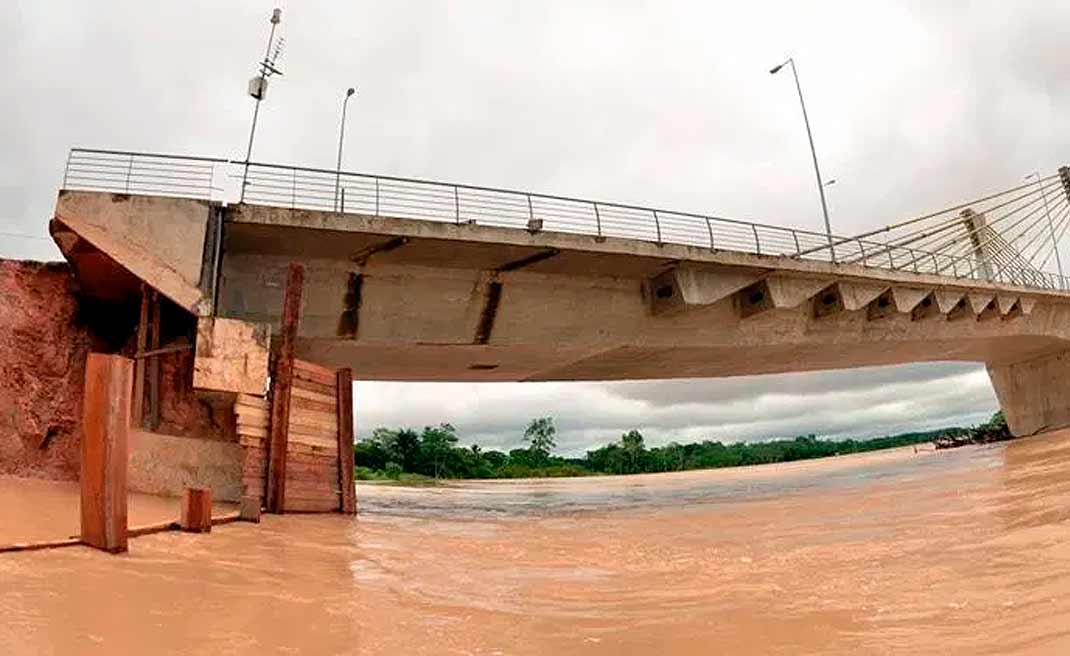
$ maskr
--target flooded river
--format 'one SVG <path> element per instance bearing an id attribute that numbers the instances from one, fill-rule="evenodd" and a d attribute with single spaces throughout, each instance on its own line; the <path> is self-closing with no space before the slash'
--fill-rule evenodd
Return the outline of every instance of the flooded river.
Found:
<path id="1" fill-rule="evenodd" d="M 80 547 L 0 556 L 0 644 L 5 654 L 917 654 L 1070 654 L 1070 432 L 1061 432 L 996 446 L 918 453 L 906 449 L 785 465 L 660 475 L 543 481 L 466 483 L 429 490 L 359 485 L 360 517 L 320 516 L 266 517 L 262 525 L 228 524 L 207 535 L 159 534 L 134 539 L 128 556 L 114 557 Z M 3 505 L 22 508 L 31 501 L 2 486 Z"/>

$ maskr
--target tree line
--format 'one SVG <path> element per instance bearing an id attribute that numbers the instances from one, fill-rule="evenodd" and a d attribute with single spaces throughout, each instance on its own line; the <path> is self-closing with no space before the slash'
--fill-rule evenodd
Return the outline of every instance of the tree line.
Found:
<path id="1" fill-rule="evenodd" d="M 771 441 L 727 444 L 710 440 L 683 444 L 671 442 L 663 446 L 647 447 L 643 436 L 637 429 L 624 433 L 619 440 L 589 451 L 580 459 L 555 456 L 556 428 L 551 417 L 533 418 L 524 431 L 524 446 L 507 452 L 473 446 L 459 447 L 460 438 L 455 427 L 447 423 L 426 427 L 420 432 L 410 428 L 376 428 L 370 437 L 359 441 L 353 446 L 358 479 L 483 478 L 515 478 L 647 473 L 740 466 L 810 459 L 931 442 L 939 438 L 960 436 L 969 432 L 967 428 L 949 428 L 864 439 L 828 440 L 809 435 Z"/>

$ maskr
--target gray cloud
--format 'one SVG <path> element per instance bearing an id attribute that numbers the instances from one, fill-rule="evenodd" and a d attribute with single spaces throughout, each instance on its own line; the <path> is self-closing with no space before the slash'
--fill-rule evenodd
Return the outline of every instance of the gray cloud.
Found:
<path id="1" fill-rule="evenodd" d="M 839 183 L 829 190 L 833 225 L 841 233 L 857 232 L 1008 186 L 1033 169 L 1053 169 L 1070 153 L 1070 91 L 1062 71 L 1070 6 L 1059 0 L 1031 2 L 618 3 L 604 2 L 501 3 L 492 1 L 284 4 L 285 77 L 275 80 L 261 116 L 255 158 L 332 167 L 342 92 L 352 84 L 360 90 L 350 109 L 345 166 L 350 169 L 519 188 L 721 214 L 813 229 L 821 226 L 806 141 L 791 80 L 766 71 L 789 53 L 797 58 L 824 172 Z M 252 108 L 243 88 L 263 48 L 270 5 L 262 2 L 98 3 L 17 1 L 0 16 L 0 98 L 0 234 L 0 250 L 0 256 L 50 258 L 59 254 L 44 237 L 67 149 L 75 145 L 242 157 Z M 842 436 L 978 418 L 995 406 L 983 371 L 963 365 L 920 366 L 709 381 L 427 387 L 362 384 L 361 426 L 451 420 L 488 445 L 514 445 L 525 418 L 552 412 L 563 427 L 562 442 L 571 451 L 639 425 L 655 440 L 706 437 L 739 439 L 810 432 Z"/>

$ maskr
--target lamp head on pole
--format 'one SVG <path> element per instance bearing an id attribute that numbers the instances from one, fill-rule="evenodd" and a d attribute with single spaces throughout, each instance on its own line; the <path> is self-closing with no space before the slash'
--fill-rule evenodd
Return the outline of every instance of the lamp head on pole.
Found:
<path id="1" fill-rule="evenodd" d="M 346 98 L 348 98 L 356 93 L 356 89 L 351 87 L 347 89 L 346 94 Z"/>
<path id="2" fill-rule="evenodd" d="M 281 8 L 274 8 L 272 16 L 270 22 L 276 25 L 281 22 Z"/>
<path id="3" fill-rule="evenodd" d="M 790 57 L 789 59 L 771 69 L 770 69 L 769 73 L 774 75 L 779 72 L 782 68 L 792 61 Z"/>

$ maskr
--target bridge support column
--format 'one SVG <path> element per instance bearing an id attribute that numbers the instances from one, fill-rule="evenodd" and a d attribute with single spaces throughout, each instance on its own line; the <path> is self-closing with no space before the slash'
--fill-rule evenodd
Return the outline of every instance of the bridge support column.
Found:
<path id="1" fill-rule="evenodd" d="M 1012 434 L 1021 436 L 1070 426 L 1070 368 L 1070 350 L 1012 364 L 998 365 L 988 364 L 987 370 Z"/>

